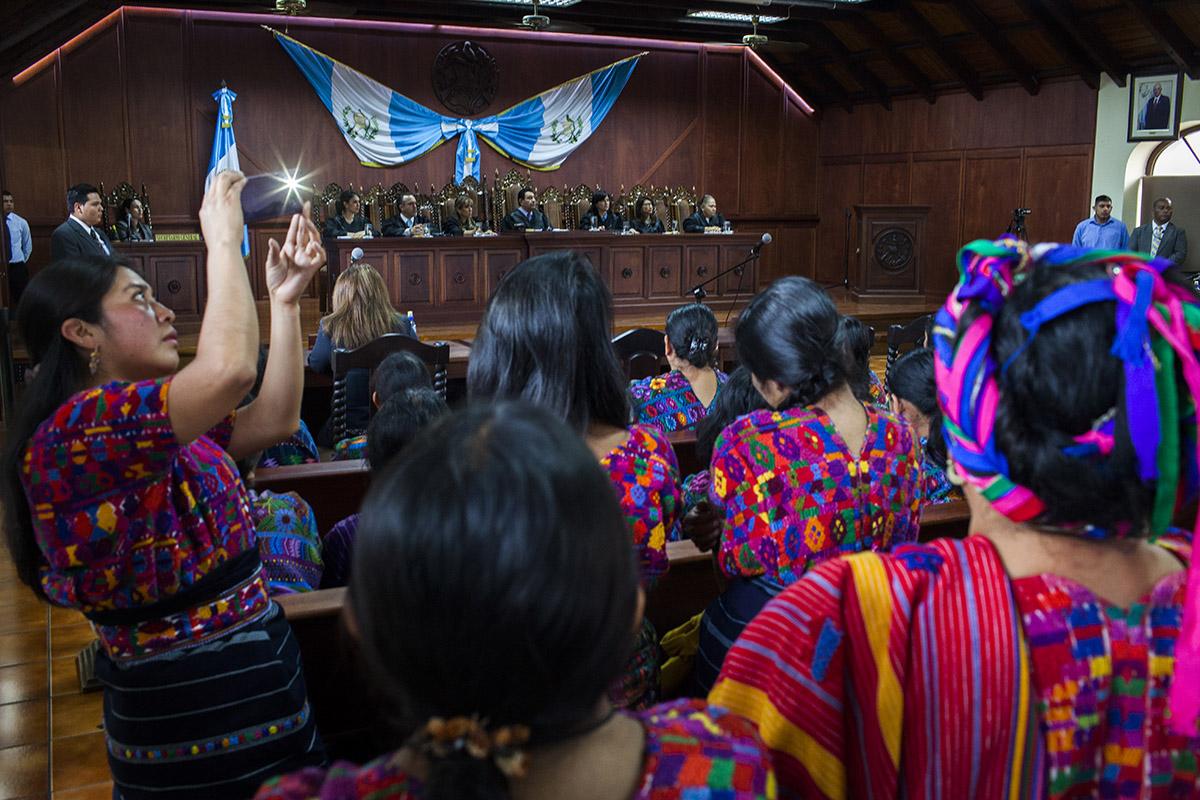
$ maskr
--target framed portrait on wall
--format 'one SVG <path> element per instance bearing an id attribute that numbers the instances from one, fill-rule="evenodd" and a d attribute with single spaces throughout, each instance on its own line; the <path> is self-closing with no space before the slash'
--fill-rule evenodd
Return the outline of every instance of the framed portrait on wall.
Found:
<path id="1" fill-rule="evenodd" d="M 1173 140 L 1178 138 L 1182 106 L 1183 78 L 1182 73 L 1164 73 L 1131 77 L 1129 84 L 1129 108 L 1127 140 L 1131 142 L 1144 141 Z"/>

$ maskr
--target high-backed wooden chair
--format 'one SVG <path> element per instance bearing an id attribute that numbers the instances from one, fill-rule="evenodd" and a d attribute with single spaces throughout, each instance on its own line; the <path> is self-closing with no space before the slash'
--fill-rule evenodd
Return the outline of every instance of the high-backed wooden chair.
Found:
<path id="1" fill-rule="evenodd" d="M 690 191 L 686 187 L 678 186 L 668 192 L 668 203 L 672 214 L 671 219 L 678 223 L 679 230 L 682 230 L 682 222 L 694 213 L 698 205 L 698 200 L 694 186 Z"/>
<path id="2" fill-rule="evenodd" d="M 446 397 L 450 351 L 449 343 L 425 344 L 416 339 L 401 333 L 391 333 L 378 338 L 354 350 L 334 349 L 331 360 L 333 380 L 333 398 L 332 409 L 334 441 L 339 441 L 352 433 L 348 430 L 346 421 L 348 397 L 348 373 L 354 369 L 365 369 L 372 372 L 390 353 L 402 351 L 412 352 L 420 358 L 430 370 L 434 388 L 442 397 Z"/>
<path id="3" fill-rule="evenodd" d="M 650 197 L 653 201 L 653 187 L 648 188 L 641 184 L 636 184 L 627 191 L 622 190 L 622 196 L 617 209 L 625 219 L 633 221 L 637 215 L 636 203 L 641 196 Z"/>
<path id="4" fill-rule="evenodd" d="M 613 339 L 613 346 L 629 380 L 637 380 L 661 374 L 661 365 L 665 358 L 664 333 L 652 329 L 638 328 L 623 332 Z"/>
<path id="5" fill-rule="evenodd" d="M 386 191 L 382 184 L 378 183 L 361 194 L 362 206 L 362 213 L 366 221 L 370 223 L 377 236 L 383 220 L 383 209 Z"/>
<path id="6" fill-rule="evenodd" d="M 143 208 L 144 223 L 152 226 L 151 207 L 150 199 L 144 183 L 138 193 L 130 183 L 121 181 L 111 192 L 105 193 L 103 182 L 98 187 L 102 202 L 102 228 L 109 236 L 112 241 L 118 241 L 116 224 L 121 218 L 123 204 L 130 199 L 137 199 L 141 201 Z"/>
<path id="7" fill-rule="evenodd" d="M 502 219 L 518 205 L 516 195 L 519 190 L 526 187 L 533 189 L 536 194 L 537 188 L 533 181 L 531 173 L 527 170 L 524 175 L 512 168 L 506 175 L 500 176 L 498 168 L 495 172 L 492 195 L 493 206 L 492 211 L 492 218 L 497 227 Z"/>
<path id="8" fill-rule="evenodd" d="M 322 188 L 312 186 L 311 212 L 314 224 L 321 229 L 326 221 L 336 214 L 336 204 L 343 189 L 341 185 L 333 181 Z"/>
<path id="9" fill-rule="evenodd" d="M 561 228 L 568 227 L 564 224 L 565 206 L 563 199 L 563 193 L 557 187 L 549 186 L 541 192 L 538 198 L 538 202 L 550 225 L 555 228 Z"/>
<path id="10" fill-rule="evenodd" d="M 400 182 L 396 182 L 386 189 L 382 195 L 382 203 L 380 215 L 381 216 L 380 223 L 397 215 L 399 201 L 402 196 L 406 194 L 413 193 L 409 188 L 407 184 Z"/>
<path id="11" fill-rule="evenodd" d="M 926 346 L 929 340 L 933 319 L 933 315 L 923 315 L 903 325 L 896 324 L 889 327 L 887 341 L 886 373 L 883 379 L 886 386 L 892 367 L 899 358 L 903 348 L 917 348 Z"/>
<path id="12" fill-rule="evenodd" d="M 578 228 L 580 221 L 590 206 L 593 188 L 583 183 L 567 190 L 564 197 L 567 217 L 565 227 L 573 230 Z"/>

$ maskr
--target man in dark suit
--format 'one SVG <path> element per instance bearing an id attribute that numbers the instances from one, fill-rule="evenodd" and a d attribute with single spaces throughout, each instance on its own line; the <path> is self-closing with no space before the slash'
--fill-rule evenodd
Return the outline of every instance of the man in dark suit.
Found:
<path id="1" fill-rule="evenodd" d="M 54 230 L 51 236 L 51 259 L 55 260 L 74 255 L 90 255 L 111 256 L 113 252 L 112 246 L 104 232 L 99 229 L 102 219 L 102 203 L 99 192 L 95 187 L 88 184 L 78 184 L 68 189 L 67 202 L 70 213 L 68 219 Z"/>
<path id="2" fill-rule="evenodd" d="M 516 232 L 528 230 L 544 230 L 550 227 L 544 214 L 537 209 L 536 196 L 533 189 L 527 187 L 519 190 L 517 196 L 518 208 L 506 215 L 501 222 L 501 232 Z"/>
<path id="3" fill-rule="evenodd" d="M 381 228 L 381 234 L 386 237 L 407 237 L 428 235 L 430 220 L 418 213 L 416 197 L 410 193 L 401 196 L 399 204 L 399 214 L 383 222 Z"/>
<path id="4" fill-rule="evenodd" d="M 699 209 L 684 221 L 683 226 L 684 233 L 694 233 L 717 232 L 723 230 L 726 220 L 718 213 L 715 199 L 711 194 L 707 194 L 702 197 Z"/>
<path id="5" fill-rule="evenodd" d="M 1171 102 L 1169 97 L 1162 94 L 1162 87 L 1160 83 L 1156 83 L 1151 97 L 1147 102 L 1145 109 L 1143 130 L 1164 130 L 1171 128 Z"/>
<path id="6" fill-rule="evenodd" d="M 1172 261 L 1176 267 L 1183 268 L 1187 258 L 1187 239 L 1186 232 L 1170 221 L 1173 215 L 1173 204 L 1169 197 L 1160 197 L 1153 202 L 1153 220 L 1136 228 L 1132 233 L 1129 244 L 1130 249 L 1139 252 L 1143 252 Z"/>

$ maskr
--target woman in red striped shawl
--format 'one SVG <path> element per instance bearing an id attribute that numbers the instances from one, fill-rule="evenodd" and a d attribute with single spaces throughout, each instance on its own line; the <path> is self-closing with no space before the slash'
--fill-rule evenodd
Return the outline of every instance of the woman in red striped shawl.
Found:
<path id="1" fill-rule="evenodd" d="M 1188 580 L 1191 534 L 1168 527 L 1197 489 L 1196 399 L 1200 396 L 1200 308 L 1193 293 L 1161 271 L 1169 265 L 1121 253 L 1004 241 L 969 244 L 960 255 L 962 277 L 935 326 L 938 385 L 952 470 L 964 481 L 974 536 L 898 547 L 889 554 L 864 553 L 821 563 L 767 606 L 733 646 L 709 700 L 754 720 L 774 757 L 784 797 L 1196 797 L 1198 792 L 1197 671 L 1196 580 Z"/>

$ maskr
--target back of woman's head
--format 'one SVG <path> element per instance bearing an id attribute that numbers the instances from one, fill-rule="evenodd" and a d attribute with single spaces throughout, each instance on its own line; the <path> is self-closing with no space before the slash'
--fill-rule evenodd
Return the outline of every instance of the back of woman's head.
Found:
<path id="1" fill-rule="evenodd" d="M 372 391 L 376 396 L 380 406 L 390 398 L 398 393 L 408 389 L 424 388 L 433 389 L 432 378 L 428 368 L 418 356 L 408 351 L 398 351 L 387 356 L 371 374 L 370 382 Z"/>
<path id="2" fill-rule="evenodd" d="M 449 410 L 445 400 L 430 387 L 404 389 L 385 400 L 370 421 L 367 433 L 367 459 L 373 470 L 381 469 L 402 451 L 420 432 Z"/>
<path id="3" fill-rule="evenodd" d="M 863 402 L 870 402 L 870 354 L 874 341 L 874 329 L 852 316 L 847 315 L 840 318 L 838 328 L 838 345 L 845 359 L 844 364 L 848 382 L 857 399 Z"/>
<path id="4" fill-rule="evenodd" d="M 889 393 L 911 404 L 923 415 L 929 419 L 929 431 L 925 454 L 939 466 L 945 467 L 945 445 L 942 427 L 942 415 L 938 403 L 933 350 L 929 348 L 919 348 L 906 353 L 895 362 L 887 374 L 887 385 Z"/>
<path id="5" fill-rule="evenodd" d="M 638 580 L 625 522 L 608 479 L 580 438 L 552 415 L 526 403 L 503 403 L 448 415 L 426 430 L 373 482 L 359 521 L 349 601 L 367 657 L 385 697 L 393 700 L 406 729 L 419 731 L 430 718 L 476 717 L 492 729 L 516 725 L 529 726 L 533 743 L 551 743 L 581 729 L 594 718 L 597 704 L 631 652 L 638 599 Z M 507 782 L 492 761 L 456 751 L 445 757 L 431 757 L 427 798 L 507 798 Z"/>
<path id="6" fill-rule="evenodd" d="M 359 263 L 351 266 L 339 275 L 334 287 L 332 300 L 333 310 L 322 322 L 335 347 L 354 349 L 393 331 L 398 315 L 390 301 L 386 285 L 381 275 L 369 264 Z"/>
<path id="7" fill-rule="evenodd" d="M 695 367 L 713 366 L 718 344 L 718 330 L 717 321 L 711 309 L 701 303 L 691 303 L 674 309 L 669 315 L 666 321 L 666 334 L 676 355 Z"/>
<path id="8" fill-rule="evenodd" d="M 706 416 L 699 421 L 696 430 L 697 435 L 696 450 L 701 461 L 706 464 L 710 463 L 716 440 L 724 429 L 730 425 L 739 417 L 759 409 L 768 408 L 768 403 L 753 385 L 750 371 L 744 366 L 738 366 L 729 376 L 725 384 L 721 386 Z"/>
<path id="9" fill-rule="evenodd" d="M 467 379 L 469 396 L 475 400 L 523 398 L 550 411 L 581 433 L 594 421 L 623 428 L 629 420 L 629 403 L 625 380 L 611 343 L 611 294 L 589 261 L 573 251 L 560 251 L 528 259 L 503 278 L 490 301 L 472 347 Z"/>
<path id="10" fill-rule="evenodd" d="M 935 323 L 936 372 L 948 450 L 957 470 L 1001 512 L 1019 521 L 1089 531 L 1092 536 L 1139 535 L 1164 528 L 1196 485 L 1194 404 L 1180 376 L 1182 358 L 1195 359 L 1196 294 L 1169 272 L 1162 276 L 1135 255 L 1046 245 L 1032 248 L 1008 238 L 996 242 L 974 241 L 959 254 L 964 276 Z M 1148 316 L 1158 313 L 1149 303 L 1150 288 L 1156 304 L 1170 302 L 1185 310 L 1191 338 L 1176 349 L 1149 324 Z M 1146 288 L 1146 306 L 1126 304 Z"/>
<path id="11" fill-rule="evenodd" d="M 20 579 L 41 595 L 39 572 L 43 559 L 34 537 L 29 509 L 20 480 L 21 462 L 26 445 L 37 427 L 73 394 L 85 388 L 89 378 L 88 356 L 63 337 L 61 331 L 63 322 L 75 318 L 94 324 L 103 322 L 102 300 L 114 283 L 119 268 L 127 266 L 123 261 L 95 256 L 76 256 L 60 260 L 37 273 L 26 287 L 17 310 L 17 323 L 30 358 L 37 369 L 18 405 L 14 420 L 8 425 L 4 465 L 6 539 Z"/>
<path id="12" fill-rule="evenodd" d="M 803 277 L 792 276 L 777 280 L 753 298 L 740 316 L 736 330 L 738 359 L 761 381 L 772 380 L 791 390 L 785 407 L 811 404 L 846 382 L 845 364 L 836 338 L 840 316 L 826 292 L 815 283 Z"/>

